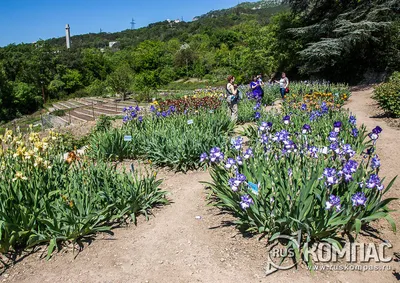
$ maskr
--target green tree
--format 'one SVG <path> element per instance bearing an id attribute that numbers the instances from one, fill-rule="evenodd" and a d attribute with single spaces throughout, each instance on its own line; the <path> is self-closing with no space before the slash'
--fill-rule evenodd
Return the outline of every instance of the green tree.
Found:
<path id="1" fill-rule="evenodd" d="M 126 64 L 119 67 L 112 73 L 108 76 L 107 81 L 107 85 L 117 94 L 121 94 L 122 96 L 122 100 L 126 100 L 126 97 L 128 93 L 133 82 L 133 73 L 131 68 Z"/>
<path id="2" fill-rule="evenodd" d="M 64 84 L 64 89 L 69 93 L 73 93 L 82 87 L 83 85 L 82 78 L 83 80 L 82 74 L 77 70 L 71 69 L 67 69 L 65 74 L 62 77 L 62 79 L 65 85 Z"/>
<path id="3" fill-rule="evenodd" d="M 305 41 L 305 48 L 299 53 L 302 60 L 302 65 L 300 69 L 303 73 L 312 74 L 339 79 L 346 77 L 355 78 L 369 69 L 382 69 L 381 60 L 387 60 L 387 55 L 380 56 L 390 43 L 387 36 L 393 21 L 399 18 L 400 2 L 395 0 L 346 0 L 342 1 L 316 0 L 309 1 L 301 0 L 291 0 L 290 2 L 293 12 L 299 14 L 302 22 L 302 26 L 291 29 L 292 33 Z"/>
<path id="4" fill-rule="evenodd" d="M 2 65 L 0 63 L 0 121 L 7 121 L 15 117 L 14 107 L 13 102 L 12 90 L 9 82 L 8 82 Z"/>
<path id="5" fill-rule="evenodd" d="M 20 114 L 28 114 L 37 109 L 41 105 L 42 99 L 41 94 L 37 91 L 35 87 L 26 83 L 22 82 L 15 82 L 13 85 L 13 103 L 19 110 Z"/>

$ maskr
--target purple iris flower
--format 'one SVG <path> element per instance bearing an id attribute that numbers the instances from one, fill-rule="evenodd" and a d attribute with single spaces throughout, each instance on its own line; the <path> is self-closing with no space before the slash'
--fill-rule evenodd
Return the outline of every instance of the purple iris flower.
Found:
<path id="1" fill-rule="evenodd" d="M 173 114 L 176 110 L 176 107 L 172 105 L 169 107 L 169 109 Z"/>
<path id="2" fill-rule="evenodd" d="M 268 136 L 264 134 L 262 135 L 261 136 L 261 141 L 263 144 L 267 144 L 269 140 Z"/>
<path id="3" fill-rule="evenodd" d="M 372 174 L 366 182 L 366 187 L 370 189 L 376 188 L 381 191 L 384 187 L 381 183 L 381 181 L 378 175 L 374 174 Z"/>
<path id="4" fill-rule="evenodd" d="M 354 136 L 355 138 L 358 137 L 359 132 L 357 128 L 353 128 L 352 131 L 353 138 Z"/>
<path id="5" fill-rule="evenodd" d="M 378 169 L 380 166 L 381 165 L 380 160 L 378 156 L 379 155 L 375 155 L 371 160 L 371 165 L 370 165 L 372 169 Z"/>
<path id="6" fill-rule="evenodd" d="M 150 109 L 151 112 L 155 112 L 156 110 L 155 106 L 153 104 L 152 106 L 151 104 Z"/>
<path id="7" fill-rule="evenodd" d="M 311 132 L 311 126 L 307 124 L 304 124 L 302 128 L 302 133 L 305 134 Z"/>
<path id="8" fill-rule="evenodd" d="M 366 195 L 362 192 L 359 192 L 355 194 L 351 197 L 352 203 L 352 204 L 354 207 L 361 206 L 365 206 L 367 199 L 365 196 Z"/>
<path id="9" fill-rule="evenodd" d="M 243 157 L 246 159 L 250 159 L 248 158 L 254 157 L 253 150 L 250 148 L 248 148 L 243 155 Z"/>
<path id="10" fill-rule="evenodd" d="M 318 148 L 315 146 L 310 146 L 308 149 L 308 151 L 311 157 L 318 158 L 317 153 L 318 155 Z"/>
<path id="11" fill-rule="evenodd" d="M 330 210 L 333 207 L 337 208 L 336 209 L 336 211 L 340 211 L 341 208 L 340 199 L 339 197 L 334 195 L 330 195 L 329 198 L 329 199 L 326 203 L 326 209 Z"/>
<path id="12" fill-rule="evenodd" d="M 220 148 L 216 147 L 215 147 L 210 150 L 210 161 L 213 162 L 217 163 L 221 162 L 224 158 L 224 153 L 221 152 Z"/>
<path id="13" fill-rule="evenodd" d="M 382 128 L 378 126 L 376 126 L 372 131 L 372 133 L 379 134 L 382 132 Z"/>
<path id="14" fill-rule="evenodd" d="M 289 132 L 285 130 L 283 130 L 279 132 L 276 132 L 274 137 L 273 140 L 276 141 L 282 142 L 288 139 L 289 137 Z"/>
<path id="15" fill-rule="evenodd" d="M 233 148 L 237 150 L 240 150 L 242 148 L 243 138 L 241 137 L 237 137 L 237 138 L 233 140 L 232 145 Z"/>
<path id="16" fill-rule="evenodd" d="M 331 142 L 336 142 L 338 137 L 338 132 L 333 132 L 335 131 L 331 132 L 330 131 L 329 137 L 328 137 Z"/>
<path id="17" fill-rule="evenodd" d="M 344 180 L 347 182 L 354 180 L 352 174 L 356 172 L 358 167 L 358 163 L 357 162 L 353 160 L 349 160 L 344 166 L 342 170 L 340 171 L 339 171 L 338 175 L 343 176 Z"/>
<path id="18" fill-rule="evenodd" d="M 270 127 L 267 122 L 261 122 L 261 125 L 259 127 L 259 131 L 263 132 L 269 129 Z"/>
<path id="19" fill-rule="evenodd" d="M 350 158 L 354 156 L 355 155 L 355 151 L 352 149 L 350 144 L 345 144 L 342 146 L 342 150 L 343 154 L 349 156 Z"/>
<path id="20" fill-rule="evenodd" d="M 256 112 L 255 115 L 255 119 L 257 120 L 261 118 L 261 116 L 260 112 Z"/>
<path id="21" fill-rule="evenodd" d="M 356 117 L 354 116 L 350 116 L 349 119 L 349 123 L 352 125 L 356 125 Z"/>
<path id="22" fill-rule="evenodd" d="M 336 169 L 332 168 L 325 168 L 323 174 L 326 180 L 326 184 L 329 185 L 333 185 L 338 183 L 337 174 Z"/>
<path id="23" fill-rule="evenodd" d="M 302 111 L 306 111 L 307 109 L 307 105 L 306 104 L 302 104 L 301 109 Z"/>
<path id="24" fill-rule="evenodd" d="M 243 195 L 242 197 L 241 195 L 241 200 L 240 204 L 241 208 L 245 210 L 249 208 L 254 202 L 252 198 L 248 195 Z"/>
<path id="25" fill-rule="evenodd" d="M 128 110 L 125 106 L 123 109 L 123 112 L 126 112 Z"/>
<path id="26" fill-rule="evenodd" d="M 232 190 L 233 191 L 235 192 L 238 191 L 238 187 L 240 184 L 237 185 L 237 180 L 234 178 L 230 178 L 228 182 L 228 183 Z"/>
<path id="27" fill-rule="evenodd" d="M 337 121 L 335 122 L 334 123 L 334 132 L 339 132 L 342 126 L 342 122 L 341 121 Z"/>
<path id="28" fill-rule="evenodd" d="M 133 119 L 134 118 L 137 116 L 137 113 L 134 111 L 132 111 L 130 115 Z"/>
<path id="29" fill-rule="evenodd" d="M 138 119 L 138 120 L 140 123 L 143 122 L 143 116 L 139 116 Z"/>
<path id="30" fill-rule="evenodd" d="M 329 108 L 326 103 L 327 102 L 323 102 L 321 105 L 321 115 L 324 114 L 328 113 L 329 112 Z"/>
<path id="31" fill-rule="evenodd" d="M 336 153 L 339 153 L 340 152 L 339 145 L 337 142 L 334 142 L 330 144 L 329 149 Z"/>
<path id="32" fill-rule="evenodd" d="M 200 157 L 200 162 L 203 162 L 208 159 L 208 157 L 207 152 L 206 154 L 205 152 L 201 154 Z"/>
<path id="33" fill-rule="evenodd" d="M 287 115 L 283 117 L 283 123 L 287 125 L 290 123 L 290 119 L 291 119 L 289 115 Z"/>
<path id="34" fill-rule="evenodd" d="M 345 168 L 346 166 L 351 173 L 355 173 L 357 170 L 358 166 L 358 162 L 354 160 L 350 160 L 346 163 Z"/>
<path id="35" fill-rule="evenodd" d="M 382 132 L 382 128 L 378 126 L 376 126 L 369 135 L 370 138 L 375 141 L 379 138 L 379 134 Z"/>
<path id="36" fill-rule="evenodd" d="M 163 111 L 161 114 L 164 118 L 168 116 L 167 112 Z"/>
<path id="37" fill-rule="evenodd" d="M 261 106 L 261 103 L 259 102 L 257 102 L 255 106 L 253 108 L 254 111 L 258 110 Z"/>
<path id="38" fill-rule="evenodd" d="M 239 174 L 241 173 L 237 174 L 236 179 L 238 181 L 241 183 L 245 182 L 247 179 L 245 175 L 243 174 Z"/>
<path id="39" fill-rule="evenodd" d="M 236 159 L 237 164 L 239 165 L 243 165 L 243 158 L 241 156 L 237 156 Z"/>
<path id="40" fill-rule="evenodd" d="M 291 152 L 297 148 L 295 144 L 292 140 L 287 140 L 283 142 L 284 144 L 284 149 L 287 150 L 285 151 L 289 153 Z"/>
<path id="41" fill-rule="evenodd" d="M 138 105 L 135 107 L 135 111 L 139 112 L 140 111 L 140 107 Z"/>
<path id="42" fill-rule="evenodd" d="M 231 158 L 228 158 L 226 162 L 225 168 L 227 169 L 231 169 L 236 163 L 235 159 Z"/>

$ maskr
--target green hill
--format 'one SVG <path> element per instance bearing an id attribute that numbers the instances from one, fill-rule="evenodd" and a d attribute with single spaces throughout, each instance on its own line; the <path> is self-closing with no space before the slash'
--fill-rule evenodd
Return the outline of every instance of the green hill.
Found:
<path id="1" fill-rule="evenodd" d="M 50 39 L 31 44 L 10 45 L 0 49 L 0 121 L 6 121 L 23 114 L 31 113 L 40 108 L 47 101 L 76 96 L 113 94 L 134 92 L 140 100 L 148 100 L 150 92 L 180 79 L 195 78 L 206 80 L 211 83 L 223 81 L 228 74 L 234 74 L 239 82 L 247 83 L 253 74 L 264 73 L 266 78 L 285 70 L 291 79 L 323 79 L 350 83 L 378 81 L 395 70 L 400 70 L 400 2 L 395 0 L 343 0 L 339 1 L 323 0 L 286 0 L 284 5 L 282 1 L 261 1 L 253 3 L 246 2 L 231 8 L 215 11 L 196 17 L 192 22 L 158 22 L 136 30 L 126 30 L 114 33 L 95 33 L 73 36 L 71 49 L 66 50 L 64 37 Z M 118 42 L 113 47 L 109 48 L 109 42 Z"/>

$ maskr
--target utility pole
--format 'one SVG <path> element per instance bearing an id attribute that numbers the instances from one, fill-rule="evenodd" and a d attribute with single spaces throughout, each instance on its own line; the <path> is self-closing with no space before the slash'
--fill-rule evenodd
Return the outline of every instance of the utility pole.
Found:
<path id="1" fill-rule="evenodd" d="M 131 23 L 130 21 L 131 26 L 131 30 L 133 30 L 135 27 L 135 22 L 133 17 Z"/>

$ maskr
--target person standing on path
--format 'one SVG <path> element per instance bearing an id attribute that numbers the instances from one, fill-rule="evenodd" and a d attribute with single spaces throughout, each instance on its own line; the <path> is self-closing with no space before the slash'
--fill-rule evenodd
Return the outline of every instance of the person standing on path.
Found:
<path id="1" fill-rule="evenodd" d="M 253 99 L 254 97 L 257 101 L 261 101 L 263 97 L 263 92 L 261 84 L 258 79 L 258 77 L 254 76 L 252 82 L 250 83 L 250 87 L 252 91 Z"/>
<path id="2" fill-rule="evenodd" d="M 280 93 L 283 101 L 285 98 L 285 94 L 289 92 L 289 79 L 287 78 L 285 73 L 283 71 L 281 79 L 279 81 L 275 81 L 280 84 Z"/>
<path id="3" fill-rule="evenodd" d="M 232 121 L 237 121 L 238 115 L 238 106 L 239 94 L 238 87 L 235 83 L 234 85 L 235 78 L 231 75 L 229 75 L 227 79 L 228 81 L 226 88 L 226 98 L 228 105 L 229 110 L 229 114 L 231 118 Z"/>

